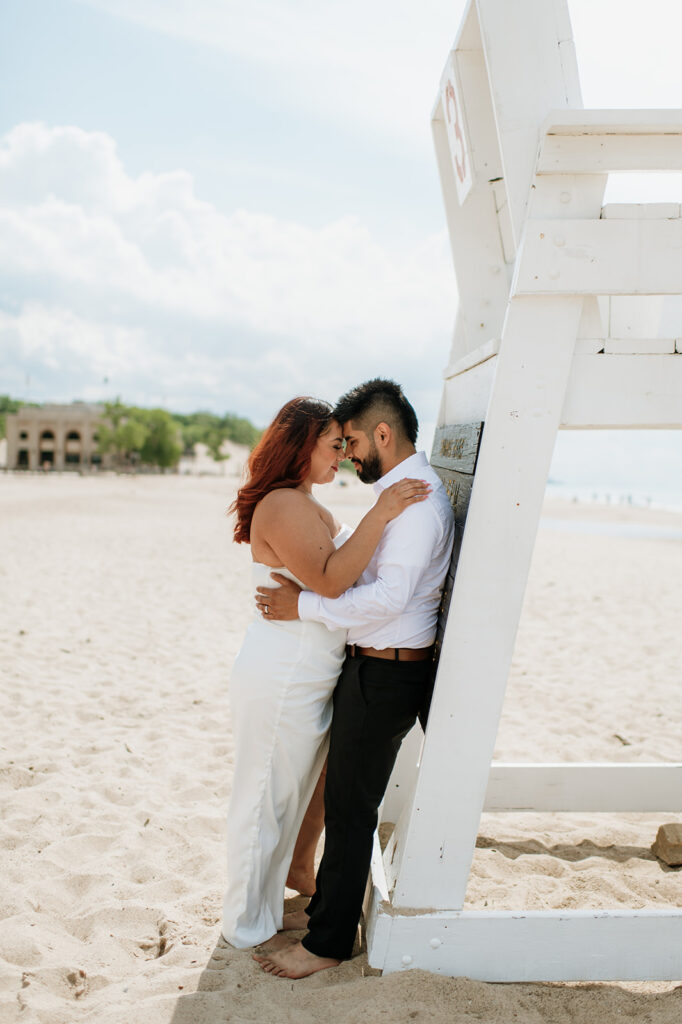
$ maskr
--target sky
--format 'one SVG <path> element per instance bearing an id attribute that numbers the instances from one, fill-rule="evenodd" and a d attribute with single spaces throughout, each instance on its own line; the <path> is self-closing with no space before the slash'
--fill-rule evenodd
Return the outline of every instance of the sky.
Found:
<path id="1" fill-rule="evenodd" d="M 441 72 L 465 6 L 463 0 L 325 0 L 73 0 L 4 0 L 0 10 L 0 392 L 32 401 L 104 400 L 119 396 L 127 403 L 190 410 L 234 411 L 264 426 L 284 400 L 303 392 L 333 399 L 352 385 L 377 374 L 402 381 L 421 419 L 426 448 L 436 419 L 457 299 L 430 131 L 430 114 Z M 586 107 L 682 107 L 682 7 L 674 0 L 648 0 L 646 5 L 624 5 L 621 0 L 568 0 Z M 561 436 L 553 469 L 561 478 L 589 462 L 595 483 L 612 467 L 614 438 L 602 437 L 603 454 L 572 432 Z M 682 200 L 680 176 L 666 178 L 612 183 L 609 200 Z M 663 471 L 675 457 L 682 477 L 681 438 L 657 431 L 657 437 L 630 435 L 629 445 L 656 446 Z"/>

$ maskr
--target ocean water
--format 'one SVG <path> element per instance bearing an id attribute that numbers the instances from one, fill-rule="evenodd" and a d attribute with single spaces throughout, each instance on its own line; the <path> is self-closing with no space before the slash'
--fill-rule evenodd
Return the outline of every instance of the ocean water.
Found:
<path id="1" fill-rule="evenodd" d="M 595 535 L 664 540 L 682 540 L 682 519 L 679 527 L 646 521 L 646 510 L 664 510 L 682 514 L 682 490 L 675 486 L 653 487 L 646 489 L 608 487 L 600 489 L 550 481 L 546 489 L 546 498 L 554 498 L 571 503 L 578 511 L 577 517 L 564 518 L 559 515 L 543 516 L 540 522 L 540 529 Z M 636 522 L 595 519 L 589 515 L 589 507 L 595 505 L 617 508 L 643 509 L 643 514 Z M 585 511 L 585 519 L 580 519 L 579 512 L 582 507 Z"/>
<path id="2" fill-rule="evenodd" d="M 546 498 L 555 498 L 583 504 L 592 504 L 665 510 L 682 513 L 682 482 L 677 481 L 661 482 L 650 482 L 649 487 L 640 482 L 632 485 L 603 483 L 594 485 L 550 480 L 546 488 Z"/>
<path id="3" fill-rule="evenodd" d="M 556 441 L 547 490 L 549 496 L 584 502 L 661 509 L 682 512 L 682 430 L 604 430 L 600 431 L 560 431 Z"/>
<path id="4" fill-rule="evenodd" d="M 540 521 L 540 529 L 558 532 L 568 532 L 589 535 L 597 535 L 641 539 L 668 540 L 677 540 L 682 541 L 682 526 L 678 528 L 658 524 L 598 521 L 586 519 L 566 519 L 553 517 L 542 517 Z"/>

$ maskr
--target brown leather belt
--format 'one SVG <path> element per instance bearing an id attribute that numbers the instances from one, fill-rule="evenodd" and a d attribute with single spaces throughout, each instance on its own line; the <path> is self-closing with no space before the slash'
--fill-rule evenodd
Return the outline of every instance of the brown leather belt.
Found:
<path id="1" fill-rule="evenodd" d="M 349 657 L 368 657 L 396 661 L 421 661 L 430 659 L 433 654 L 433 645 L 426 648 L 415 649 L 405 648 L 397 648 L 377 649 L 369 647 L 361 647 L 354 644 L 347 646 L 347 653 Z"/>

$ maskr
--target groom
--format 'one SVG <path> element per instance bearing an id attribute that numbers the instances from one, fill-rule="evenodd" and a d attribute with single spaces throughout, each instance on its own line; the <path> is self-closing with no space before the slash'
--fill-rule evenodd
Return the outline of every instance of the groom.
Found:
<path id="1" fill-rule="evenodd" d="M 343 426 L 347 454 L 363 483 L 372 483 L 377 494 L 403 477 L 426 479 L 432 489 L 426 500 L 415 504 L 387 524 L 373 558 L 355 586 L 334 600 L 300 589 L 285 577 L 276 575 L 280 589 L 258 588 L 257 602 L 269 619 L 301 619 L 349 629 L 347 654 L 334 698 L 325 798 L 325 849 L 316 880 L 316 891 L 306 911 L 286 916 L 285 927 L 309 929 L 302 942 L 256 958 L 267 972 L 283 977 L 300 978 L 335 965 L 351 956 L 368 875 L 377 815 L 402 739 L 412 727 L 428 693 L 437 616 L 443 582 L 448 569 L 453 537 L 453 514 L 443 486 L 424 455 L 415 449 L 418 426 L 416 414 L 397 383 L 377 378 L 356 387 L 339 400 L 333 415 Z"/>

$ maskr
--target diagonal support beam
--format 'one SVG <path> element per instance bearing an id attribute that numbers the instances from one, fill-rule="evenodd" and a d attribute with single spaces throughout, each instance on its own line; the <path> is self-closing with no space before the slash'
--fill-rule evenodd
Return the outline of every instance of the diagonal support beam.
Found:
<path id="1" fill-rule="evenodd" d="M 582 305 L 581 298 L 515 299 L 511 304 L 503 334 L 452 598 L 417 786 L 399 856 L 394 897 L 396 907 L 462 908 L 484 798 L 497 729 L 549 468 L 565 392 Z"/>

